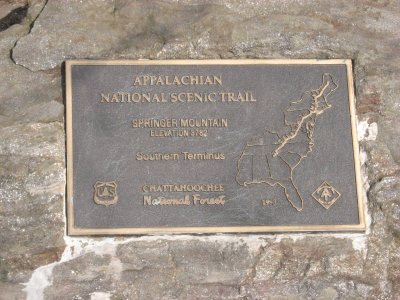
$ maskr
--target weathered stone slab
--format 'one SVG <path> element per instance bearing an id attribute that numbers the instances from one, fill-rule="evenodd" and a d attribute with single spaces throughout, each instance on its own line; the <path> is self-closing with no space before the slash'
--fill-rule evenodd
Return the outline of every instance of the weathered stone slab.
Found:
<path id="1" fill-rule="evenodd" d="M 400 14 L 400 1 L 330 1 L 326 0 L 308 1 L 175 0 L 147 1 L 108 0 L 104 1 L 58 0 L 1 0 L 8 7 L 3 15 L 29 2 L 28 14 L 23 21 L 0 32 L 0 143 L 3 149 L 0 155 L 0 273 L 0 299 L 139 299 L 330 299 L 400 299 L 399 249 L 400 245 L 400 138 L 399 112 L 400 102 L 400 58 L 398 54 Z M 363 234 L 230 235 L 121 238 L 66 238 L 64 243 L 64 191 L 63 80 L 61 74 L 63 60 L 78 58 L 138 59 L 287 58 L 337 58 L 352 57 L 354 69 L 358 125 L 365 192 L 368 196 L 367 233 Z M 115 254 L 109 248 L 120 244 Z"/>
<path id="2" fill-rule="evenodd" d="M 200 232 L 326 231 L 365 230 L 359 176 L 358 146 L 355 130 L 351 62 L 344 60 L 291 60 L 287 61 L 249 60 L 230 61 L 75 61 L 67 62 L 67 121 L 69 234 L 136 234 L 162 232 Z"/>

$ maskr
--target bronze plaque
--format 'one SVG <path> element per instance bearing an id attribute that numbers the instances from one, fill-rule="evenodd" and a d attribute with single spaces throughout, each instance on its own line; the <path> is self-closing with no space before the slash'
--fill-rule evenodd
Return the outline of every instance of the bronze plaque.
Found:
<path id="1" fill-rule="evenodd" d="M 67 130 L 67 195 L 68 231 L 69 235 L 184 233 L 315 231 L 365 231 L 356 128 L 351 60 L 208 60 L 136 61 L 101 61 L 79 60 L 66 62 Z"/>

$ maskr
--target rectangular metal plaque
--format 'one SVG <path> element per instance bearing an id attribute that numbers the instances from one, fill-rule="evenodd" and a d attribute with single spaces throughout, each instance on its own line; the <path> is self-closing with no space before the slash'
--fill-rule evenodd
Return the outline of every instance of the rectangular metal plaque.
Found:
<path id="1" fill-rule="evenodd" d="M 66 61 L 67 186 L 68 230 L 69 235 L 176 233 L 318 231 L 361 231 L 365 229 L 355 117 L 351 60 L 184 60 L 162 61 L 78 61 Z"/>

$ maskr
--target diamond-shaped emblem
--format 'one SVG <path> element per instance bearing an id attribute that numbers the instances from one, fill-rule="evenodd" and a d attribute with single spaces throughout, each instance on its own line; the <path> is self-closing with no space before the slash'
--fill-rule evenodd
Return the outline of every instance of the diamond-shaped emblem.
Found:
<path id="1" fill-rule="evenodd" d="M 324 208 L 329 209 L 338 199 L 341 195 L 332 185 L 325 181 L 312 193 L 313 198 L 319 202 Z"/>

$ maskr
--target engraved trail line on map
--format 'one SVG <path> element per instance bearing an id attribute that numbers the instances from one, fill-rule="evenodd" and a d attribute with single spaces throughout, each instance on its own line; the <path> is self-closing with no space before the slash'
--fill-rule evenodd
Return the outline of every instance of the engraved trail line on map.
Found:
<path id="1" fill-rule="evenodd" d="M 326 73 L 322 75 L 322 83 L 317 89 L 304 92 L 299 100 L 292 102 L 288 108 L 284 113 L 284 122 L 285 126 L 280 133 L 267 131 L 262 135 L 254 138 L 247 143 L 238 161 L 237 166 L 238 171 L 236 177 L 236 181 L 243 186 L 248 187 L 254 184 L 267 184 L 271 186 L 279 185 L 283 188 L 287 199 L 292 206 L 298 211 L 302 211 L 304 201 L 298 189 L 293 181 L 293 173 L 295 169 L 309 153 L 313 150 L 314 144 L 313 135 L 317 117 L 331 107 L 327 100 L 330 95 L 339 87 L 334 81 L 332 75 Z"/>

